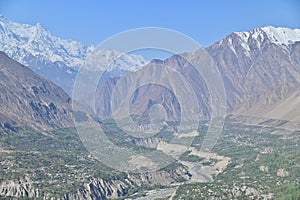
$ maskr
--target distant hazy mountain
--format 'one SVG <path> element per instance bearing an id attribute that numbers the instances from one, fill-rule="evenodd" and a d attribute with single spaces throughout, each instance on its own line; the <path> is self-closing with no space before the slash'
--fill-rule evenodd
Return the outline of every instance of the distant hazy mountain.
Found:
<path id="1" fill-rule="evenodd" d="M 74 80 L 78 69 L 83 66 L 88 55 L 95 50 L 95 46 L 86 46 L 79 42 L 71 40 L 62 39 L 54 36 L 39 24 L 33 25 L 21 24 L 10 21 L 3 16 L 0 16 L 0 50 L 4 52 L 9 56 L 24 65 L 29 67 L 36 72 L 57 84 L 70 94 L 72 89 Z M 146 60 L 141 56 L 128 54 L 115 61 L 106 74 L 109 77 L 113 77 L 122 75 L 128 71 L 134 70 L 146 64 Z M 111 57 L 122 53 L 121 52 L 101 49 L 96 52 L 99 57 L 107 59 L 108 63 L 111 61 Z M 89 69 L 92 70 L 104 70 L 102 69 Z"/>
<path id="2" fill-rule="evenodd" d="M 235 32 L 227 36 L 220 41 L 206 48 L 207 52 L 212 57 L 220 72 L 224 82 L 227 98 L 227 111 L 232 112 L 238 109 L 245 111 L 238 113 L 251 114 L 250 109 L 255 106 L 262 111 L 262 108 L 268 108 L 289 96 L 293 92 L 298 90 L 300 81 L 300 29 L 276 28 L 269 26 L 247 32 Z M 200 109 L 199 113 L 202 119 L 209 118 L 211 110 L 211 105 L 209 101 L 209 92 L 202 77 L 197 77 L 197 74 L 187 62 L 182 58 L 192 59 L 196 59 L 201 56 L 201 52 L 196 51 L 182 56 L 173 56 L 158 63 L 172 67 L 179 71 L 189 82 L 196 92 L 198 98 Z M 134 95 L 134 99 L 131 103 L 132 110 L 136 113 L 138 109 L 134 109 L 138 106 L 139 110 L 139 114 L 145 114 L 149 108 L 149 104 L 162 104 L 165 108 L 170 119 L 178 119 L 178 113 L 180 113 L 180 107 L 174 97 L 156 86 L 144 87 L 136 91 Z M 117 82 L 115 78 L 107 81 L 107 85 L 103 85 L 98 92 L 97 110 L 100 117 L 109 117 L 110 111 L 109 103 L 112 89 Z M 267 94 L 273 93 L 271 100 Z M 141 101 L 145 104 L 143 107 Z"/>

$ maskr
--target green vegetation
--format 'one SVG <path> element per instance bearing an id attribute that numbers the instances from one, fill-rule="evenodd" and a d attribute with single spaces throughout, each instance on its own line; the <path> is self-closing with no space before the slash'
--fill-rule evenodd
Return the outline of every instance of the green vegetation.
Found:
<path id="1" fill-rule="evenodd" d="M 73 111 L 72 114 L 75 119 L 76 122 L 84 122 L 88 120 L 88 118 L 86 114 L 87 113 L 85 113 L 81 111 Z"/>
<path id="2" fill-rule="evenodd" d="M 75 129 L 71 128 L 67 128 L 48 132 L 41 133 L 28 129 L 24 129 L 27 131 L 17 132 L 10 132 L 6 135 L 2 135 L 0 139 L 0 147 L 5 150 L 0 152 L 0 161 L 1 165 L 0 172 L 0 182 L 11 180 L 18 182 L 20 178 L 30 177 L 30 181 L 32 181 L 34 186 L 40 190 L 42 194 L 52 194 L 55 196 L 59 196 L 78 189 L 85 182 L 87 182 L 90 177 L 100 177 L 107 180 L 116 179 L 122 179 L 126 178 L 124 174 L 120 174 L 109 168 L 90 156 L 80 141 Z"/>
<path id="3" fill-rule="evenodd" d="M 299 200 L 300 198 L 300 185 L 299 183 L 297 184 L 291 184 L 280 186 L 274 187 L 273 190 L 276 195 L 278 200 Z"/>
<path id="4" fill-rule="evenodd" d="M 230 157 L 231 161 L 224 172 L 215 177 L 213 182 L 207 183 L 203 183 L 185 184 L 179 187 L 174 198 L 175 199 L 206 199 L 210 197 L 216 199 L 265 199 L 269 198 L 276 199 L 299 199 L 300 183 L 300 136 L 299 132 L 284 136 L 271 134 L 259 131 L 257 131 L 257 127 L 245 126 L 234 126 L 229 123 L 227 123 L 222 134 L 213 150 L 217 154 Z M 193 146 L 200 149 L 205 134 L 200 135 L 193 141 Z M 205 165 L 211 163 L 202 163 Z M 200 128 L 205 130 L 205 127 Z"/>
<path id="5" fill-rule="evenodd" d="M 137 187 L 129 191 L 128 194 L 120 198 L 117 199 L 120 200 L 124 200 L 129 198 L 130 196 L 130 199 L 135 198 L 141 197 L 145 196 L 148 191 L 151 190 L 156 190 L 161 189 L 168 188 L 168 186 L 160 185 L 142 185 L 144 186 Z"/>
<path id="6" fill-rule="evenodd" d="M 191 151 L 187 151 L 185 152 L 181 155 L 179 159 L 183 161 L 195 162 L 199 162 L 204 159 L 199 157 L 200 156 L 192 155 L 188 155 L 192 152 Z"/>
<path id="7" fill-rule="evenodd" d="M 100 178 L 107 181 L 112 180 L 124 180 L 129 181 L 127 173 L 120 173 L 106 166 L 91 156 L 82 143 L 75 128 L 67 128 L 44 132 L 38 132 L 31 129 L 23 127 L 20 131 L 16 132 L 8 130 L 3 131 L 0 140 L 0 161 L 1 165 L 0 172 L 0 182 L 9 180 L 18 182 L 28 176 L 34 187 L 39 189 L 39 194 L 42 196 L 47 194 L 55 198 L 60 197 L 64 194 L 78 190 L 83 184 L 89 182 L 89 178 Z M 134 148 L 134 150 L 144 152 L 152 150 L 142 146 L 135 146 L 131 141 L 134 137 L 128 135 L 118 128 L 114 121 L 108 120 L 101 124 L 107 137 L 116 145 L 128 148 Z M 127 195 L 138 193 L 140 195 L 144 194 L 147 190 L 164 188 L 165 186 L 158 185 L 138 187 L 134 182 L 131 182 L 132 188 Z M 179 163 L 173 163 L 161 170 L 169 172 L 179 166 Z M 86 134 L 98 134 L 95 132 L 90 132 L 90 130 L 86 130 Z M 178 180 L 178 182 L 185 181 L 185 180 Z"/>
<path id="8" fill-rule="evenodd" d="M 213 182 L 186 184 L 179 186 L 174 199 L 206 199 L 210 197 L 217 199 L 292 199 L 300 199 L 300 133 L 296 132 L 285 136 L 271 134 L 259 131 L 257 127 L 245 126 L 238 126 L 227 123 L 222 134 L 213 150 L 217 154 L 230 157 L 231 161 L 224 171 L 215 177 Z M 40 194 L 52 194 L 52 197 L 58 197 L 69 192 L 76 190 L 92 177 L 97 177 L 107 180 L 124 180 L 128 178 L 126 173 L 119 173 L 101 163 L 90 155 L 84 147 L 74 128 L 65 128 L 42 133 L 23 127 L 17 132 L 6 130 L 1 132 L 0 143 L 0 182 L 10 180 L 17 181 L 21 178 L 29 177 L 35 187 L 40 189 Z M 102 123 L 102 127 L 107 137 L 116 145 L 144 152 L 152 150 L 142 146 L 137 146 L 132 143 L 133 137 L 123 132 L 116 125 L 114 121 L 108 120 Z M 145 186 L 139 187 L 132 182 L 132 188 L 124 198 L 135 196 L 144 196 L 147 191 L 159 189 L 166 187 L 161 185 Z M 199 136 L 195 137 L 192 146 L 200 150 L 207 128 L 206 123 L 202 122 Z M 187 151 L 179 158 L 183 161 L 199 162 L 203 159 Z M 172 139 L 172 131 L 166 127 L 157 135 L 166 140 Z M 171 173 L 182 164 L 175 162 L 161 169 Z M 216 160 L 211 159 L 201 165 L 213 165 Z M 185 182 L 185 178 L 178 178 L 177 182 Z"/>

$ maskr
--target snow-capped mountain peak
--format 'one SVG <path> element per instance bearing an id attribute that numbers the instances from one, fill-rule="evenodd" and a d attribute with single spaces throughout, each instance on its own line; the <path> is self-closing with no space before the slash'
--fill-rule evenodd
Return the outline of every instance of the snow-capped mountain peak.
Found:
<path id="1" fill-rule="evenodd" d="M 0 50 L 6 53 L 10 57 L 24 65 L 29 66 L 31 69 L 57 84 L 71 95 L 72 85 L 78 70 L 81 66 L 86 67 L 86 60 L 97 49 L 93 46 L 87 46 L 77 41 L 68 39 L 64 39 L 54 36 L 39 23 L 34 25 L 22 24 L 10 21 L 2 15 L 0 17 Z M 98 51 L 95 59 L 95 63 L 101 59 L 102 63 L 110 63 L 114 61 L 108 70 L 110 77 L 120 76 L 129 71 L 133 71 L 140 68 L 148 62 L 141 56 L 130 54 L 126 54 L 115 61 L 113 60 L 117 55 L 121 55 L 123 53 L 112 50 L 103 50 Z M 103 66 L 100 68 L 96 68 L 100 65 L 94 65 L 87 69 L 90 70 L 104 70 Z"/>
<path id="2" fill-rule="evenodd" d="M 81 65 L 86 55 L 90 50 L 91 47 L 87 47 L 79 42 L 70 40 L 61 39 L 51 35 L 39 22 L 35 25 L 21 24 L 10 21 L 2 16 L 0 19 L 0 40 L 1 50 L 7 53 L 11 57 L 15 59 L 21 63 L 30 66 L 31 64 L 31 58 L 35 57 L 46 62 L 61 62 L 68 66 L 76 68 Z"/>
<path id="3" fill-rule="evenodd" d="M 95 50 L 95 46 L 86 46 L 79 42 L 72 40 L 59 38 L 52 35 L 39 23 L 35 25 L 21 24 L 10 21 L 3 16 L 0 19 L 0 42 L 1 50 L 8 54 L 9 56 L 23 64 L 31 67 L 37 60 L 52 64 L 58 62 L 59 62 L 68 67 L 75 69 L 77 69 L 83 65 L 88 55 Z M 119 68 L 125 71 L 131 71 L 138 67 L 142 67 L 146 62 L 144 58 L 140 56 L 129 54 L 123 57 L 124 61 L 111 68 Z M 109 59 L 110 56 L 114 56 L 116 52 L 108 50 L 103 50 L 100 56 Z"/>
<path id="4" fill-rule="evenodd" d="M 282 44 L 287 45 L 295 42 L 300 41 L 300 29 L 293 29 L 278 27 L 277 28 L 270 26 L 266 26 L 268 27 L 263 27 L 262 29 L 267 35 L 270 40 L 274 43 L 278 44 Z"/>
<path id="5" fill-rule="evenodd" d="M 254 29 L 254 30 L 246 32 L 247 31 L 241 32 L 234 32 L 215 44 L 213 45 L 219 46 L 225 44 L 236 56 L 238 52 L 242 53 L 248 57 L 252 57 L 252 53 L 258 50 L 260 51 L 265 46 L 270 44 L 274 44 L 280 47 L 286 51 L 289 51 L 289 45 L 300 41 L 300 29 L 290 29 L 288 28 L 267 26 L 266 27 Z M 242 47 L 243 51 L 236 50 Z"/>
<path id="6" fill-rule="evenodd" d="M 279 45 L 283 45 L 287 46 L 292 43 L 299 41 L 300 41 L 300 29 L 292 29 L 280 27 L 266 26 L 267 27 L 259 28 L 255 29 L 249 32 L 234 32 L 234 34 L 238 35 L 241 39 L 244 42 L 248 42 L 249 39 L 253 39 L 257 41 L 258 43 L 262 43 L 265 39 L 267 39 L 272 43 Z"/>

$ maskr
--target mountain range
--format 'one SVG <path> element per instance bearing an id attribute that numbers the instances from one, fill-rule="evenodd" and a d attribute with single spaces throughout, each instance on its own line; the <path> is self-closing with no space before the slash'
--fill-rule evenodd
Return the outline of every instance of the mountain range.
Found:
<path id="1" fill-rule="evenodd" d="M 299 88 L 300 79 L 299 74 L 299 52 L 300 30 L 268 26 L 262 28 L 258 28 L 248 32 L 234 32 L 223 39 L 204 49 L 213 59 L 223 79 L 227 97 L 226 104 L 228 112 L 240 115 L 253 115 L 259 117 L 263 117 L 283 119 L 290 119 L 282 116 L 287 116 L 279 113 L 279 107 L 286 107 L 284 102 L 286 98 L 296 99 Z M 93 60 L 85 61 L 92 51 L 96 60 L 100 59 L 107 64 L 113 63 L 104 74 L 104 78 L 96 93 L 96 112 L 100 118 L 107 118 L 111 117 L 110 99 L 113 88 L 121 77 L 128 72 L 134 73 L 138 70 L 149 65 L 167 65 L 179 71 L 189 82 L 196 92 L 200 109 L 200 115 L 202 119 L 209 119 L 211 112 L 211 108 L 208 88 L 203 78 L 197 76 L 192 67 L 184 60 L 199 56 L 197 51 L 173 56 L 162 61 L 156 59 L 150 62 L 146 61 L 142 56 L 131 54 L 125 54 L 116 61 L 111 59 L 122 53 L 115 50 L 98 49 L 93 46 L 86 46 L 77 41 L 61 39 L 52 35 L 39 24 L 33 25 L 19 24 L 8 20 L 4 16 L 0 16 L 0 39 L 1 51 L 22 64 L 29 67 L 34 71 L 55 83 L 71 95 L 74 81 L 80 67 L 90 67 L 86 70 L 106 71 L 92 64 Z M 165 89 L 156 86 L 140 87 L 133 95 L 135 100 L 130 103 L 132 112 L 139 115 L 148 113 L 153 104 L 160 104 L 164 107 L 169 120 L 178 119 L 180 114 L 180 106 L 174 95 Z M 295 116 L 293 119 L 297 119 L 298 113 L 293 112 Z M 264 114 L 259 113 L 263 107 Z"/>
<path id="2" fill-rule="evenodd" d="M 54 36 L 49 32 L 39 23 L 35 25 L 21 24 L 13 22 L 1 15 L 0 18 L 0 41 L 1 51 L 5 52 L 6 54 L 20 63 L 31 68 L 34 71 L 57 84 L 65 90 L 71 96 L 75 77 L 80 67 L 85 67 L 90 66 L 85 62 L 87 57 L 91 52 L 96 50 L 98 58 L 105 59 L 109 65 L 112 61 L 112 58 L 117 55 L 121 55 L 121 52 L 114 50 L 99 49 L 94 46 L 87 46 L 79 42 L 72 40 L 63 39 Z M 136 70 L 148 62 L 140 55 L 126 54 L 112 64 L 106 72 L 106 77 L 113 77 L 120 76 L 127 72 Z M 97 68 L 90 68 L 87 70 L 104 70 Z"/>
<path id="3" fill-rule="evenodd" d="M 284 117 L 289 114 L 279 114 L 279 111 L 273 112 L 272 109 L 276 109 L 277 104 L 281 101 L 281 108 L 285 104 L 284 102 L 287 98 L 294 99 L 295 107 L 297 104 L 296 99 L 291 97 L 299 92 L 300 70 L 299 54 L 300 42 L 300 30 L 296 29 L 278 28 L 268 26 L 248 32 L 235 32 L 227 36 L 220 41 L 206 48 L 205 51 L 210 55 L 218 69 L 222 77 L 227 98 L 226 102 L 227 112 L 239 115 L 246 115 L 264 118 L 265 117 L 279 119 L 291 119 Z M 163 61 L 154 60 L 146 66 L 157 65 L 165 65 L 175 69 L 181 73 L 190 83 L 197 95 L 200 109 L 199 113 L 202 119 L 206 119 L 210 117 L 212 108 L 210 102 L 209 91 L 203 77 L 198 77 L 197 73 L 190 64 L 186 61 L 200 58 L 203 52 L 199 51 L 179 55 L 175 55 Z M 167 112 L 168 118 L 173 120 L 178 118 L 180 111 L 177 100 L 174 101 L 174 96 L 158 86 L 140 88 L 133 94 L 134 100 L 130 103 L 135 114 L 145 114 L 153 104 L 161 104 Z M 112 113 L 109 105 L 112 89 L 116 85 L 119 78 L 110 79 L 98 89 L 96 106 L 99 117 L 110 118 Z M 293 119 L 297 119 L 298 113 L 294 107 L 286 110 L 294 110 Z M 192 110 L 188 112 L 196 112 Z"/>

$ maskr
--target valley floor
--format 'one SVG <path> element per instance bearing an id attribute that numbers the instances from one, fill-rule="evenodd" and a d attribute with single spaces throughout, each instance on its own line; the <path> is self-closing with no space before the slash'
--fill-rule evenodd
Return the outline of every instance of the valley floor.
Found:
<path id="1" fill-rule="evenodd" d="M 48 132 L 47 136 L 32 130 L 26 130 L 17 133 L 9 132 L 1 132 L 0 145 L 0 196 L 6 197 L 46 198 L 81 199 L 90 198 L 103 199 L 110 198 L 133 199 L 175 199 L 300 199 L 300 181 L 300 132 L 295 131 L 285 135 L 273 134 L 260 130 L 258 126 L 244 125 L 226 122 L 223 133 L 211 153 L 200 152 L 200 148 L 204 138 L 205 134 L 201 134 L 195 137 L 191 146 L 185 150 L 178 160 L 177 164 L 171 165 L 155 174 L 141 175 L 129 175 L 125 173 L 120 173 L 105 166 L 89 155 L 80 141 L 74 129 L 64 129 Z M 173 147 L 162 149 L 163 145 L 158 144 L 157 148 L 168 152 Z M 204 123 L 199 132 L 204 133 L 207 127 Z M 128 143 L 128 147 L 132 144 Z"/>

